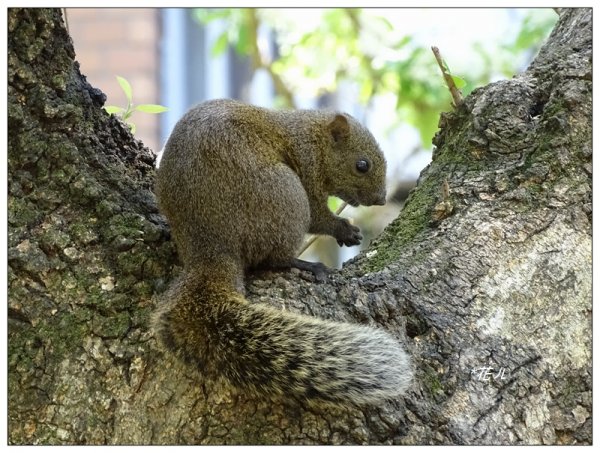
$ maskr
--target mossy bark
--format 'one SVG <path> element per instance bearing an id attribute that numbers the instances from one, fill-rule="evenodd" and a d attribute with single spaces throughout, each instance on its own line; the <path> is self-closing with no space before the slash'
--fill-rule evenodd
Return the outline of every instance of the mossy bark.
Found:
<path id="1" fill-rule="evenodd" d="M 305 407 L 301 404 L 254 400 L 217 387 L 161 351 L 148 328 L 148 318 L 177 267 L 176 254 L 153 198 L 153 157 L 120 122 L 101 111 L 105 96 L 80 75 L 71 42 L 56 9 L 10 9 L 8 14 L 9 226 L 9 322 L 8 391 L 10 444 L 560 444 L 591 444 L 591 9 L 565 9 L 546 45 L 524 74 L 474 91 L 457 111 L 442 116 L 433 159 L 399 217 L 368 250 L 323 284 L 309 283 L 298 273 L 267 274 L 252 280 L 247 287 L 249 300 L 326 318 L 379 325 L 396 335 L 415 359 L 416 381 L 405 399 L 361 410 Z"/>

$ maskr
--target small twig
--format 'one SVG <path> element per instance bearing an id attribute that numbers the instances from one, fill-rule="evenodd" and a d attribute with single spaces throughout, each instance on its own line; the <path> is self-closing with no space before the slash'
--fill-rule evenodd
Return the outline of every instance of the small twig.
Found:
<path id="1" fill-rule="evenodd" d="M 453 100 L 453 104 L 455 108 L 459 106 L 463 102 L 462 96 L 460 92 L 456 86 L 447 65 L 443 59 L 437 47 L 433 46 L 431 49 L 442 72 L 445 81 L 451 94 Z"/>
<path id="2" fill-rule="evenodd" d="M 319 236 L 317 235 L 312 235 L 306 242 L 298 254 L 298 256 L 300 256 L 317 240 Z M 336 211 L 335 214 L 338 215 L 348 206 L 348 203 L 344 202 L 340 206 Z"/>

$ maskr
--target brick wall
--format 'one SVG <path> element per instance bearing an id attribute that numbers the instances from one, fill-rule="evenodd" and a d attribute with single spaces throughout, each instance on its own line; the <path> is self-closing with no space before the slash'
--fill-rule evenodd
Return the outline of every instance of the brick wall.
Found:
<path id="1" fill-rule="evenodd" d="M 92 85 L 102 90 L 107 96 L 107 105 L 126 106 L 126 100 L 115 77 L 117 75 L 125 77 L 133 87 L 133 103 L 138 104 L 149 103 L 160 104 L 159 93 L 159 47 L 160 29 L 159 10 L 143 8 L 67 8 L 67 17 L 70 34 L 73 40 L 77 59 L 81 66 L 81 71 Z M 136 136 L 147 146 L 157 152 L 162 146 L 159 142 L 159 115 L 136 112 L 131 119 L 137 126 Z"/>

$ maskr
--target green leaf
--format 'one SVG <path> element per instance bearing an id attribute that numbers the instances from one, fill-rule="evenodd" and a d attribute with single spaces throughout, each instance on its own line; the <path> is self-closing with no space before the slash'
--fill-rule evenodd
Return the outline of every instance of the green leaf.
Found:
<path id="1" fill-rule="evenodd" d="M 130 128 L 132 134 L 135 134 L 136 132 L 136 125 L 133 123 L 128 122 L 127 124 Z"/>
<path id="2" fill-rule="evenodd" d="M 336 197 L 332 196 L 328 197 L 328 206 L 331 211 L 335 212 L 343 202 L 342 200 Z"/>
<path id="3" fill-rule="evenodd" d="M 136 106 L 135 106 L 134 110 L 147 113 L 161 113 L 170 110 L 166 107 L 161 105 L 153 104 L 141 104 Z"/>
<path id="4" fill-rule="evenodd" d="M 225 31 L 218 37 L 213 46 L 211 50 L 211 56 L 216 57 L 222 55 L 226 50 L 229 43 L 228 33 L 229 32 Z"/>
<path id="5" fill-rule="evenodd" d="M 404 36 L 396 43 L 392 45 L 392 48 L 399 49 L 403 48 L 405 46 L 410 43 L 411 43 L 412 39 L 412 37 L 410 36 Z"/>
<path id="6" fill-rule="evenodd" d="M 394 26 L 393 25 L 387 18 L 380 16 L 377 18 L 384 24 L 387 29 L 386 31 L 392 31 L 394 30 Z"/>
<path id="7" fill-rule="evenodd" d="M 240 55 L 249 55 L 251 52 L 252 46 L 250 42 L 251 35 L 250 30 L 250 25 L 246 22 L 240 24 L 238 30 L 237 40 L 235 44 L 235 48 L 236 52 Z"/>
<path id="8" fill-rule="evenodd" d="M 110 114 L 114 114 L 121 113 L 125 111 L 125 109 L 120 107 L 116 106 L 109 105 L 104 107 L 105 111 Z"/>
<path id="9" fill-rule="evenodd" d="M 463 88 L 466 84 L 466 81 L 463 79 L 457 76 L 451 75 L 452 79 L 454 82 L 455 86 L 459 89 Z"/>
<path id="10" fill-rule="evenodd" d="M 126 96 L 126 97 L 130 104 L 132 100 L 132 89 L 130 84 L 125 78 L 118 76 L 116 76 L 118 82 Z"/>

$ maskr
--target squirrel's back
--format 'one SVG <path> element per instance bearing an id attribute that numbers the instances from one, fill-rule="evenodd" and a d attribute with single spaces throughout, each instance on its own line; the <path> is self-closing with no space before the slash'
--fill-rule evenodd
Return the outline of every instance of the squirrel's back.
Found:
<path id="1" fill-rule="evenodd" d="M 203 103 L 189 110 L 176 125 L 166 144 L 157 174 L 156 192 L 160 209 L 167 217 L 181 257 L 185 264 L 197 266 L 200 260 L 209 264 L 223 254 L 241 259 L 244 269 L 269 261 L 277 261 L 296 252 L 309 228 L 310 208 L 304 188 L 298 176 L 285 162 L 284 152 L 290 148 L 290 142 L 285 127 L 278 120 L 278 115 L 273 111 L 228 100 L 215 100 Z"/>

